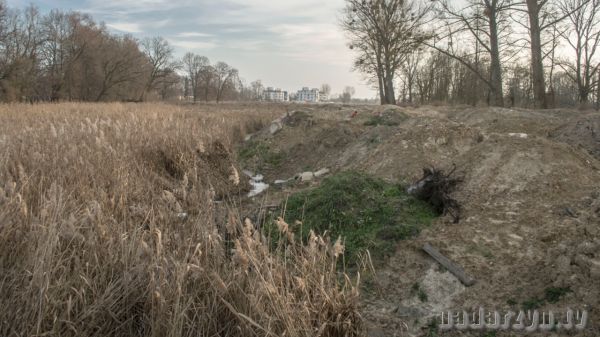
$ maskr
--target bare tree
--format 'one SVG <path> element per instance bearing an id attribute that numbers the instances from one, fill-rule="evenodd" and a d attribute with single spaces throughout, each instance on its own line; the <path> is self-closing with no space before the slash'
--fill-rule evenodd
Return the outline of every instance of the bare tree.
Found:
<path id="1" fill-rule="evenodd" d="M 69 79 L 72 75 L 72 69 L 75 64 L 84 53 L 87 43 L 86 39 L 77 40 L 84 25 L 89 25 L 91 20 L 89 17 L 81 15 L 77 13 L 65 13 L 57 10 L 53 10 L 42 20 L 42 28 L 44 36 L 43 43 L 40 52 L 42 59 L 42 75 L 44 78 L 41 82 L 47 86 L 47 94 L 52 101 L 57 101 L 61 99 L 70 88 L 68 88 Z"/>
<path id="2" fill-rule="evenodd" d="M 153 89 L 156 89 L 156 86 L 162 86 L 162 82 L 173 78 L 171 75 L 175 72 L 178 67 L 177 63 L 173 62 L 173 50 L 169 44 L 168 41 L 161 37 L 145 38 L 141 43 L 142 51 L 147 59 L 149 69 L 145 87 L 142 91 L 139 101 L 143 101 L 147 92 Z"/>
<path id="3" fill-rule="evenodd" d="M 38 8 L 32 5 L 28 7 L 23 11 L 7 9 L 2 3 L 2 23 L 0 35 L 2 35 L 0 49 L 2 53 L 0 64 L 0 83 L 4 97 L 14 100 L 20 100 L 24 97 L 36 94 L 34 90 L 36 78 L 39 68 L 40 59 L 38 55 L 39 50 L 42 43 L 41 24 L 40 22 L 41 18 Z"/>
<path id="4" fill-rule="evenodd" d="M 350 38 L 350 47 L 358 53 L 357 57 L 354 63 L 354 69 L 363 73 L 369 81 L 375 84 L 379 89 L 381 104 L 396 104 L 394 78 L 408 55 L 421 44 L 426 37 L 421 31 L 429 7 L 416 1 L 394 0 L 346 0 L 346 6 L 344 10 L 341 25 Z"/>
<path id="5" fill-rule="evenodd" d="M 198 100 L 197 99 L 199 94 L 199 83 L 201 79 L 201 75 L 204 70 L 211 65 L 208 58 L 188 52 L 184 56 L 182 62 L 184 69 L 189 80 L 190 87 L 194 102 Z"/>
<path id="6" fill-rule="evenodd" d="M 557 1 L 563 0 L 523 0 L 512 4 L 511 9 L 515 12 L 520 12 L 525 14 L 528 22 L 526 26 L 529 34 L 530 58 L 530 65 L 532 73 L 532 78 L 534 101 L 534 106 L 538 108 L 548 108 L 548 101 L 546 93 L 546 78 L 544 68 L 544 60 L 548 54 L 544 55 L 543 48 L 548 42 L 543 40 L 543 34 L 548 28 L 554 27 L 569 16 L 569 12 L 559 13 L 557 9 Z M 579 2 L 580 7 L 592 0 L 584 0 Z M 515 22 L 519 23 L 523 20 L 517 15 Z M 579 6 L 571 10 L 573 11 L 578 10 Z"/>
<path id="7" fill-rule="evenodd" d="M 264 89 L 264 87 L 261 80 L 257 80 L 251 83 L 252 95 L 252 99 L 255 100 L 261 100 Z"/>
<path id="8" fill-rule="evenodd" d="M 209 96 L 212 92 L 216 91 L 215 86 L 216 71 L 214 66 L 213 66 L 208 63 L 208 59 L 206 59 L 207 63 L 201 68 L 199 75 L 198 83 L 199 89 L 203 92 L 204 102 L 208 102 L 210 97 Z"/>
<path id="9" fill-rule="evenodd" d="M 507 12 L 511 7 L 511 0 L 469 0 L 466 6 L 459 10 L 452 7 L 447 0 L 437 1 L 440 18 L 446 22 L 438 31 L 434 43 L 426 43 L 431 47 L 457 60 L 474 73 L 489 87 L 489 96 L 488 100 L 490 105 L 499 106 L 504 106 L 503 91 L 502 62 L 501 58 L 503 42 L 502 34 L 508 35 L 510 27 L 507 22 Z M 475 54 L 468 53 L 456 46 L 455 41 L 459 36 L 466 33 L 474 38 L 475 48 Z M 481 67 L 479 55 L 480 47 L 488 55 L 490 60 L 489 75 L 484 72 L 485 67 Z"/>
<path id="10" fill-rule="evenodd" d="M 103 45 L 103 51 L 100 63 L 101 86 L 97 96 L 96 101 L 102 101 L 110 90 L 120 85 L 130 84 L 138 81 L 143 74 L 143 60 L 144 56 L 139 49 L 137 41 L 128 36 L 123 37 L 108 37 Z"/>
<path id="11" fill-rule="evenodd" d="M 405 83 L 405 89 L 404 91 L 407 96 L 402 98 L 405 99 L 410 103 L 414 102 L 413 101 L 413 94 L 417 73 L 419 67 L 424 55 L 421 51 L 417 51 L 407 56 L 403 64 L 401 69 L 402 77 Z"/>
<path id="12" fill-rule="evenodd" d="M 580 103 L 587 103 L 590 95 L 597 84 L 596 74 L 600 71 L 598 64 L 594 64 L 595 57 L 600 43 L 600 0 L 594 0 L 590 1 L 582 0 L 561 0 L 559 4 L 561 13 L 567 16 L 570 24 L 570 29 L 563 33 L 564 38 L 575 54 L 575 58 L 574 62 L 562 62 L 560 65 L 565 69 L 567 74 L 577 85 Z"/>
<path id="13" fill-rule="evenodd" d="M 350 86 L 346 86 L 344 89 L 344 90 L 341 97 L 342 98 L 342 102 L 346 104 L 351 102 L 353 95 L 354 97 L 355 92 L 355 88 Z"/>
<path id="14" fill-rule="evenodd" d="M 322 84 L 321 87 L 320 91 L 321 95 L 324 95 L 328 97 L 331 93 L 331 86 L 329 84 L 325 83 L 326 84 Z"/>
<path id="15" fill-rule="evenodd" d="M 225 89 L 235 84 L 238 78 L 238 70 L 230 66 L 224 62 L 219 62 L 214 66 L 215 74 L 216 96 L 216 102 L 218 103 L 222 100 Z"/>

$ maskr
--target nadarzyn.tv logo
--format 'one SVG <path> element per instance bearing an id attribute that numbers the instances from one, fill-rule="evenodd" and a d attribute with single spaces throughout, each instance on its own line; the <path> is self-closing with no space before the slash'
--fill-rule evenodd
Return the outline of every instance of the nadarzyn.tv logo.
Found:
<path id="1" fill-rule="evenodd" d="M 575 312 L 571 309 L 566 310 L 566 314 L 562 315 L 551 311 L 541 313 L 537 310 L 524 312 L 522 309 L 518 314 L 512 311 L 508 311 L 503 317 L 498 311 L 488 312 L 481 306 L 478 312 L 474 312 L 470 313 L 466 311 L 456 312 L 450 311 L 441 313 L 441 321 L 439 325 L 439 330 L 450 330 L 454 329 L 459 330 L 510 330 L 528 332 L 562 330 L 583 330 L 587 326 L 588 318 L 588 312 L 585 310 Z M 512 319 L 517 319 L 514 323 Z"/>

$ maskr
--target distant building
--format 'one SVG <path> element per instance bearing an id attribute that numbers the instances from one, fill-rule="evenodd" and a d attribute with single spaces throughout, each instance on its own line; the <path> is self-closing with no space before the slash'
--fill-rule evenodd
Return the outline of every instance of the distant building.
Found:
<path id="1" fill-rule="evenodd" d="M 315 89 L 310 89 L 307 87 L 305 87 L 301 89 L 303 90 L 299 90 L 296 95 L 296 101 L 308 102 L 312 102 L 315 103 L 320 101 L 320 93 L 319 89 L 313 88 Z"/>
<path id="2" fill-rule="evenodd" d="M 264 100 L 268 101 L 277 102 L 284 102 L 289 101 L 289 96 L 287 91 L 284 91 L 280 89 L 279 88 L 275 89 L 273 87 L 269 87 L 264 91 L 262 96 Z"/>

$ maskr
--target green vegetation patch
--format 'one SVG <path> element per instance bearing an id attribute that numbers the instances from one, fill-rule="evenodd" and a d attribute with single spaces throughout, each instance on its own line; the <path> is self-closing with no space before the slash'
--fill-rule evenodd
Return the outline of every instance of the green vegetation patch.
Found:
<path id="1" fill-rule="evenodd" d="M 289 197 L 286 208 L 285 219 L 289 224 L 301 219 L 302 225 L 295 228 L 306 239 L 311 230 L 321 234 L 327 231 L 334 240 L 340 235 L 344 238 L 347 263 L 351 265 L 355 262 L 356 254 L 368 248 L 375 261 L 380 260 L 393 252 L 397 242 L 415 235 L 424 227 L 429 225 L 436 215 L 429 205 L 408 195 L 400 185 L 388 183 L 380 179 L 358 172 L 343 172 L 323 180 L 320 186 L 314 189 L 297 193 Z"/>
<path id="2" fill-rule="evenodd" d="M 375 126 L 379 125 L 390 126 L 396 126 L 400 124 L 399 122 L 387 119 L 381 116 L 372 116 L 363 124 L 366 126 Z"/>
<path id="3" fill-rule="evenodd" d="M 545 299 L 550 303 L 556 303 L 565 295 L 571 291 L 570 287 L 550 287 L 545 289 Z"/>
<path id="4" fill-rule="evenodd" d="M 411 292 L 418 297 L 421 302 L 427 302 L 428 300 L 428 296 L 424 289 L 423 289 L 419 283 L 414 283 L 411 289 Z"/>
<path id="5" fill-rule="evenodd" d="M 374 115 L 369 118 L 364 124 L 366 126 L 375 126 L 379 125 L 388 126 L 398 126 L 403 122 L 408 119 L 408 116 L 404 113 L 400 111 L 386 110 L 382 114 L 378 115 Z"/>
<path id="6" fill-rule="evenodd" d="M 262 170 L 266 168 L 277 168 L 285 161 L 286 157 L 285 153 L 274 151 L 269 144 L 259 141 L 250 141 L 241 147 L 238 152 L 238 156 L 242 164 L 246 167 L 253 170 Z"/>
<path id="7" fill-rule="evenodd" d="M 524 310 L 531 310 L 539 308 L 547 302 L 553 304 L 559 302 L 561 298 L 571 291 L 570 287 L 549 287 L 545 289 L 544 298 L 533 297 L 523 302 L 522 306 Z"/>

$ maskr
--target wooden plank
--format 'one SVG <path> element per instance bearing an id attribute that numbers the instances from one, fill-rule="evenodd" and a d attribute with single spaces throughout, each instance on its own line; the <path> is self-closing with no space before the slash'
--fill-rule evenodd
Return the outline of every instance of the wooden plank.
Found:
<path id="1" fill-rule="evenodd" d="M 436 249 L 428 243 L 423 246 L 423 250 L 428 253 L 431 257 L 443 266 L 459 279 L 465 286 L 470 286 L 474 285 L 476 281 L 474 279 L 467 275 L 463 268 L 449 259 L 443 255 Z"/>

